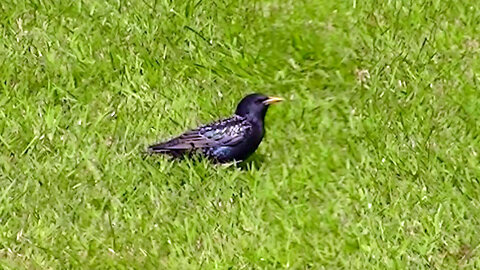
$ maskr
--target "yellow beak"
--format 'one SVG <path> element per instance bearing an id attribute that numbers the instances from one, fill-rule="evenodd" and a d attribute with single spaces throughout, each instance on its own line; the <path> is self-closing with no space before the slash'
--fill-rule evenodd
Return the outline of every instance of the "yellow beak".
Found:
<path id="1" fill-rule="evenodd" d="M 266 100 L 262 102 L 266 105 L 268 105 L 276 103 L 283 101 L 284 101 L 284 99 L 279 97 L 270 97 Z"/>

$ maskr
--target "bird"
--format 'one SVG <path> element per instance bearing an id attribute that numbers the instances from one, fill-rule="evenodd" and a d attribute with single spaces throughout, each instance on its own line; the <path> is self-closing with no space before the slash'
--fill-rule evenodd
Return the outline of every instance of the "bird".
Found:
<path id="1" fill-rule="evenodd" d="M 157 143 L 149 146 L 147 152 L 151 154 L 165 154 L 175 158 L 180 158 L 197 154 L 210 160 L 216 163 L 223 163 L 242 162 L 255 152 L 262 140 L 265 134 L 264 121 L 267 111 L 270 105 L 284 100 L 283 98 L 263 95 L 264 94 L 254 93 L 246 96 L 238 103 L 234 115 L 187 131 L 182 134 L 167 141 Z"/>

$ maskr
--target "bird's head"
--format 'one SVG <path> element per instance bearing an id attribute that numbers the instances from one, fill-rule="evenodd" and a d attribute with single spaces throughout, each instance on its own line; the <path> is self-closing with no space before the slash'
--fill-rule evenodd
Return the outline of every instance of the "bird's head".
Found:
<path id="1" fill-rule="evenodd" d="M 259 119 L 263 120 L 266 114 L 269 105 L 283 101 L 284 99 L 277 97 L 270 97 L 260 94 L 250 94 L 243 98 L 238 105 L 235 114 L 240 115 L 238 116 L 243 116 L 254 119 Z"/>

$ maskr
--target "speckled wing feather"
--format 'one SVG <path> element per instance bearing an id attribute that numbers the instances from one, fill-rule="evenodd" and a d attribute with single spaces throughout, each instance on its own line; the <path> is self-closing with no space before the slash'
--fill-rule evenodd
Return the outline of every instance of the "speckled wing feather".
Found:
<path id="1" fill-rule="evenodd" d="M 171 151 L 177 151 L 198 149 L 219 146 L 230 146 L 235 145 L 242 141 L 250 133 L 252 128 L 250 123 L 243 117 L 236 115 L 235 116 L 212 123 L 187 132 L 166 142 L 150 146 L 148 151 L 155 153 L 167 153 Z"/>

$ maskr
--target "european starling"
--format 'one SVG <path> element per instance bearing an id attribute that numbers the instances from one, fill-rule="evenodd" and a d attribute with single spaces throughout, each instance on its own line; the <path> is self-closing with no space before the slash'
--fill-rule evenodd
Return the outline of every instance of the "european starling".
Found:
<path id="1" fill-rule="evenodd" d="M 250 94 L 242 99 L 236 109 L 235 113 L 232 117 L 224 119 L 196 128 L 168 141 L 152 145 L 148 149 L 149 153 L 156 153 L 167 154 L 175 157 L 179 157 L 196 153 L 206 157 L 216 162 L 225 163 L 235 161 L 243 161 L 255 151 L 261 142 L 264 136 L 264 119 L 269 105 L 283 100 L 282 98 L 274 97 L 270 97 L 260 94 Z"/>

